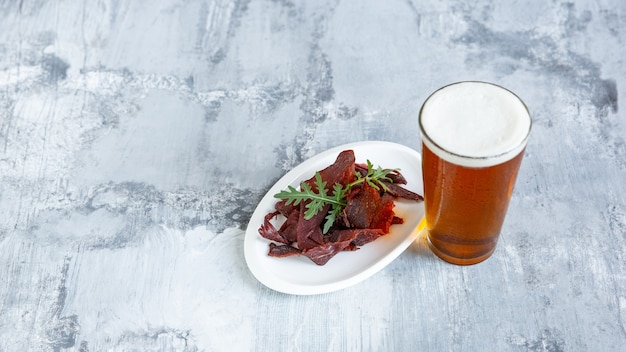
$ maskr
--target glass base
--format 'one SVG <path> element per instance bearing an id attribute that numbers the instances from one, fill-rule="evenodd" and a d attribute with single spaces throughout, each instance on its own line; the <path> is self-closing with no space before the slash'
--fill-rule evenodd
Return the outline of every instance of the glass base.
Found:
<path id="1" fill-rule="evenodd" d="M 448 254 L 443 252 L 435 247 L 432 243 L 429 236 L 428 232 L 426 230 L 426 237 L 428 245 L 430 249 L 436 256 L 445 261 L 452 264 L 463 266 L 477 264 L 487 259 L 492 255 L 495 250 L 495 246 L 490 250 L 486 253 L 478 257 L 468 258 L 460 258 L 454 257 Z"/>

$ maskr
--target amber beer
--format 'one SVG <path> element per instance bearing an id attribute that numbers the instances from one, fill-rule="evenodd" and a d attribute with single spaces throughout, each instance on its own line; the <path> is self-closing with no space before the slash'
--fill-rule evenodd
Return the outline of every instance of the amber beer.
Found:
<path id="1" fill-rule="evenodd" d="M 464 265 L 476 264 L 488 258 L 494 251 L 500 234 L 530 131 L 531 123 L 530 115 L 524 103 L 513 93 L 499 86 L 484 82 L 460 82 L 442 88 L 434 93 L 425 101 L 420 112 L 420 125 L 422 141 L 422 161 L 427 237 L 430 248 L 438 257 L 453 264 Z"/>

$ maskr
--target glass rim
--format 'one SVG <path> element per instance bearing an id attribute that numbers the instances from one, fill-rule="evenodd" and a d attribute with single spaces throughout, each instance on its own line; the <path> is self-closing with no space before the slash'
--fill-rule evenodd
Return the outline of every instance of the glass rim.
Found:
<path id="1" fill-rule="evenodd" d="M 525 102 L 515 93 L 509 89 L 497 84 L 485 81 L 475 80 L 467 80 L 450 83 L 437 89 L 428 96 L 424 101 L 420 109 L 418 118 L 422 141 L 423 142 L 424 138 L 431 144 L 446 154 L 448 154 L 453 157 L 466 160 L 487 161 L 500 158 L 519 149 L 519 151 L 523 150 L 528 141 L 533 124 L 533 120 L 529 110 Z M 511 148 L 501 153 L 484 156 L 473 156 L 465 155 L 453 152 L 443 147 L 432 139 L 425 130 L 422 121 L 422 117 L 424 108 L 432 97 L 440 91 L 455 85 L 465 84 L 467 83 L 475 83 L 489 85 L 505 91 L 513 95 L 523 106 L 529 121 L 528 128 L 524 137 L 520 142 Z M 510 157 L 512 158 L 516 156 L 519 152 Z M 494 163 L 493 165 L 497 165 L 501 163 Z M 502 161 L 503 162 L 509 161 L 509 159 Z"/>

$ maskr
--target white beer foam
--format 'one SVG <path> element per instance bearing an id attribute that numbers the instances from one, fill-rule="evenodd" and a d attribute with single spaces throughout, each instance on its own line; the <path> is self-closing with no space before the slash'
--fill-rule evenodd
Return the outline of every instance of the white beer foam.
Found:
<path id="1" fill-rule="evenodd" d="M 483 82 L 460 82 L 445 87 L 436 91 L 426 100 L 420 112 L 420 127 L 422 134 L 422 140 L 429 149 L 443 159 L 456 164 L 469 167 L 484 167 L 496 165 L 508 161 L 520 153 L 526 145 L 531 125 L 531 117 L 524 103 L 513 93 L 494 84 Z"/>

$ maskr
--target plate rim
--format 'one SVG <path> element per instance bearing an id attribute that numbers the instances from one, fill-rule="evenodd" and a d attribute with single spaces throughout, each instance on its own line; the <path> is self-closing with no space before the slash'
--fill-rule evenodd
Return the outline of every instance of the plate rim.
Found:
<path id="1" fill-rule="evenodd" d="M 262 238 L 258 233 L 258 220 L 263 218 L 267 214 L 260 206 L 273 199 L 273 195 L 302 176 L 311 167 L 307 165 L 316 160 L 325 158 L 332 154 L 337 154 L 343 150 L 382 146 L 404 152 L 416 159 L 418 168 L 416 176 L 421 177 L 422 172 L 421 165 L 421 153 L 416 150 L 405 145 L 393 142 L 377 140 L 346 143 L 327 149 L 305 160 L 287 172 L 274 183 L 263 196 L 256 206 L 246 227 L 244 237 L 244 257 L 249 270 L 257 280 L 265 286 L 275 291 L 295 295 L 314 295 L 332 292 L 344 289 L 357 284 L 376 274 L 388 265 L 400 255 L 419 237 L 423 221 L 417 221 L 415 227 L 406 229 L 407 235 L 391 250 L 382 257 L 355 274 L 343 279 L 328 283 L 308 285 L 284 281 L 259 268 L 253 266 L 259 254 L 254 251 L 257 247 L 253 241 Z M 423 208 L 423 201 L 420 206 Z"/>

